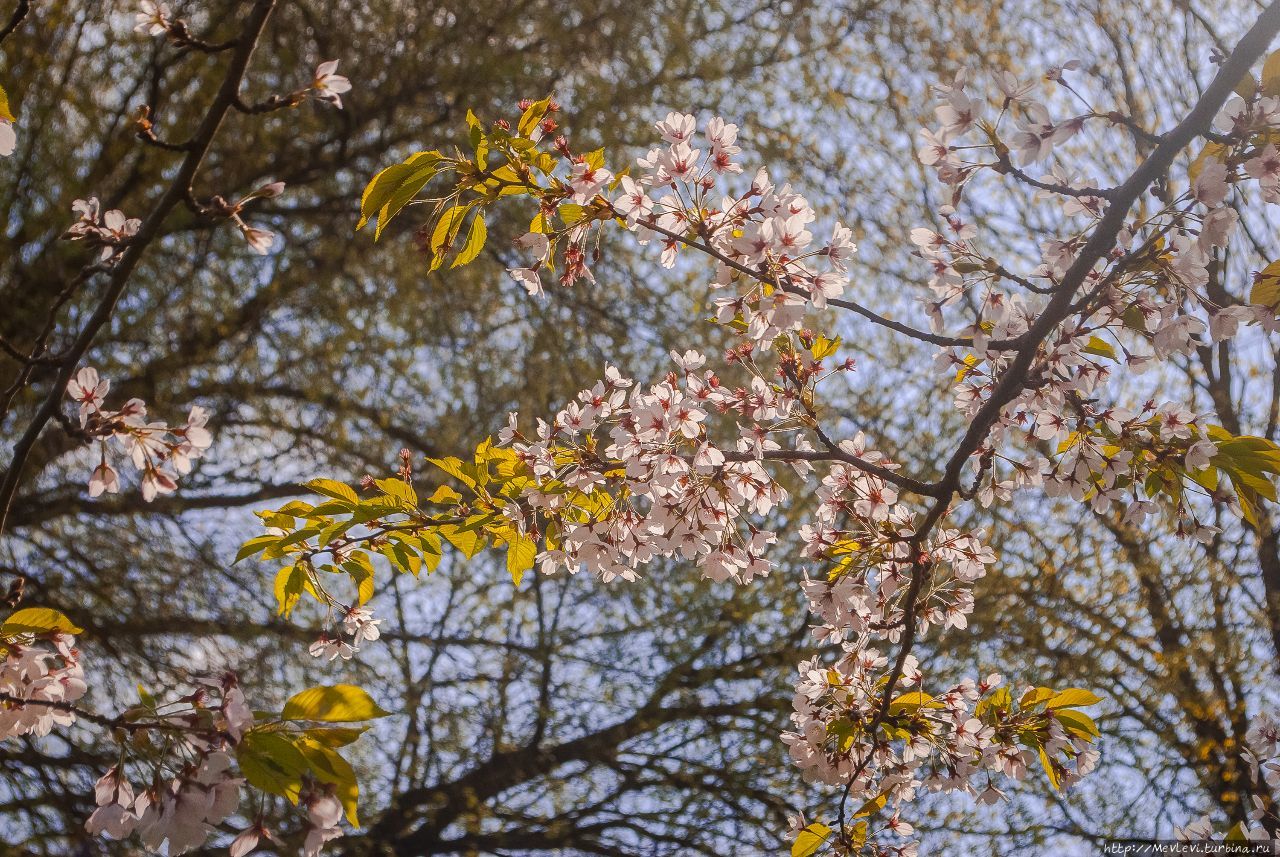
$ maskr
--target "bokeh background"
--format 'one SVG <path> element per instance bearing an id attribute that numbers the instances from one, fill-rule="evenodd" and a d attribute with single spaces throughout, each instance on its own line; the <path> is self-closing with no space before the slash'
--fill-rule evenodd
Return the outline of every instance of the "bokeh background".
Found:
<path id="1" fill-rule="evenodd" d="M 747 156 L 810 197 L 825 218 L 850 224 L 861 247 L 851 287 L 859 303 L 922 323 L 929 267 L 911 254 L 910 228 L 936 224 L 943 191 L 914 159 L 916 129 L 932 122 L 929 86 L 967 68 L 979 93 L 1001 69 L 1029 78 L 1078 57 L 1080 90 L 1099 111 L 1121 109 L 1156 131 L 1183 113 L 1259 7 L 1248 0 L 867 0 L 517 0 L 489 3 L 388 0 L 294 0 L 280 5 L 251 65 L 246 101 L 302 86 L 319 60 L 336 59 L 355 85 L 341 112 L 314 103 L 262 116 L 231 115 L 198 181 L 198 194 L 234 197 L 272 179 L 288 182 L 288 194 L 257 203 L 248 219 L 283 236 L 268 258 L 251 255 L 236 230 L 180 212 L 171 218 L 90 357 L 121 398 L 137 395 L 176 422 L 193 402 L 211 409 L 215 446 L 177 493 L 146 505 L 130 482 L 119 496 L 87 498 L 88 455 L 60 432 L 45 432 L 0 550 L 0 565 L 28 577 L 29 601 L 60 608 L 82 626 L 92 707 L 108 713 L 135 701 L 138 681 L 154 692 L 184 692 L 193 677 L 234 669 L 263 709 L 311 682 L 352 680 L 397 714 L 356 746 L 367 797 L 363 828 L 334 844 L 334 854 L 763 855 L 783 851 L 787 814 L 832 807 L 838 795 L 803 785 L 776 736 L 787 725 L 794 665 L 810 648 L 796 562 L 747 587 L 703 582 L 682 565 L 658 566 L 636 584 L 531 575 L 515 589 L 496 555 L 445 564 L 428 578 L 398 578 L 373 602 L 385 633 L 356 660 L 328 665 L 305 654 L 321 618 L 303 607 L 288 623 L 274 617 L 270 567 L 231 563 L 237 544 L 259 531 L 253 512 L 297 494 L 301 479 L 388 474 L 398 453 L 463 455 L 503 425 L 508 411 L 546 415 L 614 364 L 638 379 L 665 370 L 669 348 L 720 352 L 722 334 L 706 321 L 707 271 L 692 263 L 667 272 L 625 236 L 606 243 L 594 283 L 532 299 L 506 278 L 521 220 L 490 224 L 490 244 L 474 266 L 430 274 L 403 215 L 378 244 L 353 230 L 361 187 L 380 166 L 461 139 L 467 107 L 489 120 L 516 114 L 519 99 L 556 93 L 576 149 L 605 145 L 615 166 L 644 153 L 655 140 L 652 123 L 672 109 L 738 122 Z M 1276 701 L 1277 609 L 1267 610 L 1261 578 L 1280 575 L 1274 520 L 1257 537 L 1232 525 L 1210 546 L 1179 541 L 1159 526 L 1137 532 L 1086 507 L 1023 496 L 995 512 L 973 511 L 1003 558 L 979 585 L 970 629 L 921 654 L 934 675 L 1004 673 L 1011 681 L 1089 687 L 1102 693 L 1103 765 L 1076 790 L 1060 795 L 1033 773 L 1002 805 L 978 811 L 968 799 L 927 798 L 916 821 L 927 854 L 1090 854 L 1100 838 L 1160 836 L 1204 813 L 1239 818 L 1240 745 L 1248 715 Z M 0 334 L 29 344 L 87 251 L 59 240 L 79 196 L 139 215 L 170 178 L 178 158 L 133 139 L 133 111 L 149 103 L 161 137 L 184 138 L 221 78 L 221 59 L 183 52 L 132 31 L 133 3 L 50 0 L 0 50 L 4 82 L 21 115 L 19 152 L 0 162 Z M 831 413 L 915 469 L 935 469 L 960 427 L 946 385 L 923 352 L 856 321 L 830 317 L 812 323 L 840 334 L 860 370 L 827 391 Z M 87 838 L 93 781 L 115 758 L 88 730 L 0 744 L 0 854 L 138 854 L 136 845 Z M 1235 432 L 1276 435 L 1277 356 L 1266 341 L 1245 336 L 1131 386 L 1197 402 Z M 1011 268 L 1030 269 L 1059 215 L 986 180 L 963 212 Z M 1149 143 L 1089 131 L 1062 148 L 1073 172 L 1105 183 L 1124 176 Z M 1275 215 L 1254 204 L 1221 282 L 1231 295 L 1247 294 L 1250 272 L 1278 256 Z M 244 8 L 232 0 L 171 3 L 195 32 L 228 38 Z M 37 403 L 27 390 L 0 421 L 1 459 Z M 90 291 L 62 311 L 69 331 L 93 303 Z M 1086 110 L 1061 88 L 1050 96 L 1057 116 Z M 296 844 L 296 821 L 268 805 L 284 841 Z M 800 483 L 778 526 L 803 514 L 807 499 Z M 5 384 L 18 367 L 0 359 Z"/>

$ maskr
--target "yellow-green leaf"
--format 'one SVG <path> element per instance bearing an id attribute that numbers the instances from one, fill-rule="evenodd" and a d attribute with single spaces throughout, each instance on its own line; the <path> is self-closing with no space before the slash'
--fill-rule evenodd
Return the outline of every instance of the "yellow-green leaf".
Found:
<path id="1" fill-rule="evenodd" d="M 1263 65 L 1261 80 L 1262 94 L 1269 97 L 1280 97 L 1280 49 L 1269 54 Z"/>
<path id="2" fill-rule="evenodd" d="M 457 491 L 446 485 L 440 485 L 426 502 L 441 504 L 452 504 L 462 500 L 462 496 Z"/>
<path id="3" fill-rule="evenodd" d="M 550 98 L 545 98 L 533 103 L 522 114 L 517 126 L 518 134 L 522 137 L 530 137 L 547 112 L 550 104 Z"/>
<path id="4" fill-rule="evenodd" d="M 830 340 L 826 336 L 819 334 L 810 349 L 810 353 L 815 361 L 820 361 L 836 352 L 841 343 L 840 336 Z"/>
<path id="5" fill-rule="evenodd" d="M 1024 708 L 1032 706 L 1045 701 L 1051 698 L 1055 695 L 1055 691 L 1051 688 L 1041 686 L 1028 689 L 1019 700 L 1019 705 Z"/>
<path id="6" fill-rule="evenodd" d="M 814 822 L 799 831 L 791 849 L 791 857 L 814 857 L 826 842 L 832 832 L 831 828 L 820 822 Z"/>
<path id="7" fill-rule="evenodd" d="M 1211 160 L 1223 161 L 1229 149 L 1223 144 L 1212 142 L 1208 142 L 1197 155 L 1188 168 L 1188 177 L 1191 182 L 1195 182 L 1204 166 Z"/>
<path id="8" fill-rule="evenodd" d="M 1091 336 L 1088 341 L 1087 345 L 1082 349 L 1085 353 L 1106 357 L 1113 360 L 1116 360 L 1116 353 L 1114 348 L 1111 344 L 1096 336 Z"/>
<path id="9" fill-rule="evenodd" d="M 16 117 L 12 112 L 7 94 L 3 87 L 0 87 L 0 118 L 9 122 L 16 122 Z"/>
<path id="10" fill-rule="evenodd" d="M 1092 705 L 1101 702 L 1101 698 L 1090 691 L 1079 688 L 1069 688 L 1056 694 L 1047 701 L 1046 708 L 1053 709 L 1068 707 L 1075 707 Z"/>
<path id="11" fill-rule="evenodd" d="M 316 479 L 305 483 L 305 487 L 314 493 L 354 504 L 359 503 L 359 498 L 354 489 L 344 483 L 330 479 Z"/>
<path id="12" fill-rule="evenodd" d="M 1055 717 L 1068 732 L 1086 740 L 1090 740 L 1101 735 L 1095 723 L 1088 715 L 1075 709 L 1061 709 L 1055 711 Z"/>
<path id="13" fill-rule="evenodd" d="M 281 717 L 286 720 L 302 720 L 332 722 L 359 722 L 387 716 L 391 713 L 379 707 L 369 694 L 360 687 L 344 684 L 314 687 L 300 692 L 289 699 L 282 710 Z"/>
<path id="14" fill-rule="evenodd" d="M 349 763 L 334 750 L 322 743 L 303 736 L 297 743 L 297 747 L 309 763 L 311 771 L 316 778 L 335 787 L 335 795 L 343 805 L 347 820 L 353 827 L 360 827 L 357 814 L 359 789 L 355 774 Z"/>
<path id="15" fill-rule="evenodd" d="M 922 708 L 939 709 L 944 707 L 943 703 L 937 702 L 930 694 L 920 691 L 912 691 L 900 695 L 891 702 L 889 709 L 889 714 L 894 714 L 904 711 Z"/>
<path id="16" fill-rule="evenodd" d="M 1038 749 L 1039 758 L 1052 786 L 1056 790 L 1060 790 L 1061 786 L 1058 774 L 1054 768 L 1051 760 L 1042 747 Z"/>
<path id="17" fill-rule="evenodd" d="M 468 264 L 478 257 L 485 244 L 487 237 L 487 228 L 482 214 L 477 214 L 472 221 L 471 226 L 463 246 L 459 251 L 450 268 L 456 268 Z"/>
<path id="18" fill-rule="evenodd" d="M 352 743 L 368 730 L 367 726 L 360 727 L 317 727 L 306 730 L 302 733 L 312 740 L 327 747 L 341 747 Z"/>
<path id="19" fill-rule="evenodd" d="M 236 749 L 237 761 L 241 772 L 249 784 L 262 791 L 286 797 L 293 804 L 297 805 L 302 785 L 302 776 L 310 767 L 306 759 L 289 738 L 281 733 L 255 730 L 247 733 Z"/>
<path id="20" fill-rule="evenodd" d="M 432 255 L 431 271 L 437 269 L 442 263 L 446 255 L 451 251 L 464 219 L 471 208 L 471 204 L 455 206 L 446 210 L 437 221 L 430 240 L 430 248 Z"/>
<path id="21" fill-rule="evenodd" d="M 411 506 L 417 506 L 418 498 L 416 492 L 410 484 L 399 478 L 376 479 L 376 486 L 385 493 L 402 501 Z"/>
<path id="22" fill-rule="evenodd" d="M 1250 294 L 1249 303 L 1268 307 L 1274 311 L 1280 310 L 1280 259 L 1268 265 L 1256 275 Z"/>
<path id="23" fill-rule="evenodd" d="M 473 558 L 483 546 L 483 542 L 480 536 L 475 530 L 465 529 L 456 525 L 445 525 L 440 528 L 441 532 L 451 544 L 464 554 L 467 559 Z"/>
<path id="24" fill-rule="evenodd" d="M 868 817 L 882 809 L 887 803 L 887 798 L 888 792 L 883 792 L 875 798 L 866 802 L 853 814 L 852 818 L 861 818 Z"/>
<path id="25" fill-rule="evenodd" d="M 509 543 L 506 559 L 507 569 L 516 587 L 520 585 L 524 572 L 532 568 L 537 552 L 537 544 L 533 539 L 525 535 L 521 535 Z"/>
<path id="26" fill-rule="evenodd" d="M 0 637 L 10 638 L 20 634 L 43 634 L 57 632 L 72 634 L 80 634 L 83 629 L 77 626 L 59 611 L 49 608 L 22 608 L 10 615 L 0 626 Z"/>
<path id="27" fill-rule="evenodd" d="M 288 618 L 300 599 L 303 592 L 312 589 L 306 569 L 302 564 L 295 564 L 281 568 L 275 577 L 273 590 L 277 603 L 277 615 Z"/>

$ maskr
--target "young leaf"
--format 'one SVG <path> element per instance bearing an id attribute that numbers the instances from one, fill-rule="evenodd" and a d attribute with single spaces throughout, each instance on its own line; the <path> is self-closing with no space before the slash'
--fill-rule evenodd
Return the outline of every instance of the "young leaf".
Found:
<path id="1" fill-rule="evenodd" d="M 59 632 L 71 634 L 80 634 L 83 629 L 75 625 L 61 612 L 48 608 L 25 608 L 13 612 L 0 626 L 0 637 L 9 638 L 25 633 L 40 634 Z"/>
<path id="2" fill-rule="evenodd" d="M 302 593 L 311 588 L 305 567 L 298 563 L 283 568 L 277 573 L 274 583 L 274 594 L 277 601 L 277 615 L 288 618 L 300 599 Z"/>
<path id="3" fill-rule="evenodd" d="M 320 742 L 312 740 L 304 736 L 297 743 L 298 749 L 306 759 L 313 775 L 318 779 L 335 787 L 335 795 L 343 805 L 347 820 L 354 827 L 360 826 L 357 814 L 359 788 L 355 774 L 349 763 L 334 750 Z"/>
<path id="4" fill-rule="evenodd" d="M 286 720 L 302 720 L 332 722 L 359 722 L 387 716 L 391 713 L 379 707 L 368 693 L 359 687 L 345 684 L 318 686 L 300 692 L 289 699 L 282 710 L 281 717 Z"/>
<path id="5" fill-rule="evenodd" d="M 1274 311 L 1280 311 L 1280 259 L 1269 264 L 1259 272 L 1254 281 L 1249 298 L 1249 303 L 1268 307 Z"/>
<path id="6" fill-rule="evenodd" d="M 463 246 L 459 251 L 450 268 L 456 268 L 468 264 L 478 257 L 485 244 L 487 236 L 487 228 L 482 214 L 477 214 L 472 221 L 471 226 Z"/>
<path id="7" fill-rule="evenodd" d="M 824 845 L 832 832 L 831 828 L 820 822 L 814 822 L 799 831 L 791 849 L 791 857 L 813 857 Z"/>
<path id="8" fill-rule="evenodd" d="M 1269 97 L 1280 97 L 1280 49 L 1268 55 L 1263 66 L 1261 79 L 1262 95 Z"/>
<path id="9" fill-rule="evenodd" d="M 524 572 L 533 568 L 534 562 L 537 552 L 537 544 L 531 537 L 521 535 L 509 543 L 506 559 L 507 569 L 516 587 L 520 585 Z"/>
<path id="10" fill-rule="evenodd" d="M 1100 697 L 1087 690 L 1078 688 L 1069 688 L 1056 694 L 1047 701 L 1046 708 L 1053 709 L 1068 707 L 1075 707 L 1092 705 L 1102 701 Z"/>
<path id="11" fill-rule="evenodd" d="M 1055 710 L 1055 715 L 1066 731 L 1086 740 L 1100 737 L 1100 732 L 1092 719 L 1086 713 L 1073 709 Z"/>
<path id="12" fill-rule="evenodd" d="M 307 760 L 289 738 L 279 732 L 255 731 L 247 732 L 235 751 L 240 770 L 249 784 L 262 791 L 285 797 L 296 806 L 301 791 L 303 774 L 311 768 Z"/>
<path id="13" fill-rule="evenodd" d="M 344 483 L 329 479 L 316 479 L 305 483 L 304 487 L 315 493 L 341 501 L 346 501 L 352 504 L 359 504 L 359 498 L 354 489 Z"/>

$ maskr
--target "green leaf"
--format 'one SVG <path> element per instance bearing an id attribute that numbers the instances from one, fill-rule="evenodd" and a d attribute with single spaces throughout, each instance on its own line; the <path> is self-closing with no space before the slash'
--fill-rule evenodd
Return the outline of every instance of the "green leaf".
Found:
<path id="1" fill-rule="evenodd" d="M 300 692 L 289 699 L 282 710 L 281 717 L 286 720 L 304 720 L 330 722 L 359 722 L 389 716 L 390 712 L 379 707 L 368 693 L 359 687 L 345 684 L 317 686 Z"/>
<path id="2" fill-rule="evenodd" d="M 841 344 L 840 336 L 830 340 L 827 336 L 819 334 L 816 338 L 810 350 L 811 355 L 815 361 L 820 361 L 835 353 Z"/>
<path id="3" fill-rule="evenodd" d="M 477 483 L 473 476 L 464 469 L 466 465 L 458 458 L 450 456 L 450 457 L 438 459 L 429 457 L 427 461 L 462 482 L 472 489 L 477 489 Z"/>
<path id="4" fill-rule="evenodd" d="M 440 267 L 444 259 L 452 249 L 465 217 L 474 204 L 469 203 L 462 205 L 457 205 L 444 211 L 436 222 L 429 245 L 432 259 L 429 269 L 433 271 Z"/>
<path id="5" fill-rule="evenodd" d="M 37 607 L 17 610 L 0 624 L 0 637 L 9 638 L 22 634 L 43 634 L 57 632 L 72 634 L 81 634 L 83 629 L 77 626 L 58 610 Z"/>
<path id="6" fill-rule="evenodd" d="M 366 726 L 360 727 L 317 727 L 305 730 L 303 734 L 313 741 L 328 747 L 340 747 L 348 745 L 359 739 L 361 735 L 370 728 Z"/>
<path id="7" fill-rule="evenodd" d="M 357 588 L 357 605 L 363 605 L 371 599 L 374 593 L 374 575 L 371 569 L 366 568 L 358 563 L 344 563 L 343 567 L 348 573 Z"/>
<path id="8" fill-rule="evenodd" d="M 375 241 L 379 239 L 382 233 L 393 218 L 416 197 L 423 188 L 440 170 L 439 164 L 434 162 L 416 168 L 392 194 L 386 203 L 379 211 L 377 225 L 375 229 Z"/>
<path id="9" fill-rule="evenodd" d="M 1019 706 L 1023 708 L 1027 708 L 1048 700 L 1054 696 L 1056 692 L 1051 688 L 1042 686 L 1028 689 L 1019 700 Z"/>
<path id="10" fill-rule="evenodd" d="M 411 506 L 416 506 L 418 502 L 417 494 L 410 484 L 399 478 L 383 478 L 375 481 L 376 486 L 386 494 Z"/>
<path id="11" fill-rule="evenodd" d="M 1086 740 L 1100 737 L 1100 732 L 1094 721 L 1086 713 L 1073 709 L 1055 710 L 1055 717 L 1062 725 L 1066 731 Z"/>
<path id="12" fill-rule="evenodd" d="M 1046 709 L 1055 709 L 1067 707 L 1075 707 L 1092 705 L 1102 701 L 1100 697 L 1087 690 L 1078 688 L 1069 688 L 1056 694 L 1047 701 Z"/>
<path id="13" fill-rule="evenodd" d="M 249 784 L 262 791 L 285 797 L 296 806 L 301 791 L 303 774 L 311 768 L 308 761 L 288 737 L 278 732 L 253 730 L 247 733 L 236 749 L 236 755 L 240 770 Z"/>
<path id="14" fill-rule="evenodd" d="M 883 792 L 875 798 L 866 802 L 853 814 L 852 818 L 863 818 L 868 817 L 882 809 L 887 803 L 888 792 Z"/>
<path id="15" fill-rule="evenodd" d="M 439 172 L 439 165 L 443 158 L 439 151 L 417 152 L 403 163 L 390 166 L 377 173 L 366 187 L 361 199 L 361 214 L 356 229 L 362 229 L 375 214 L 378 220 L 375 235 L 375 241 L 389 221 Z"/>
<path id="16" fill-rule="evenodd" d="M 824 845 L 832 832 L 831 828 L 820 822 L 814 822 L 799 831 L 791 849 L 791 857 L 813 857 Z"/>
<path id="17" fill-rule="evenodd" d="M 278 536 L 272 535 L 263 535 L 249 540 L 242 545 L 237 554 L 233 564 L 238 563 L 249 557 L 259 553 L 269 547 L 275 544 L 278 540 Z"/>
<path id="18" fill-rule="evenodd" d="M 1211 160 L 1224 161 L 1230 149 L 1222 143 L 1208 142 L 1201 150 L 1193 160 L 1188 169 L 1188 177 L 1190 182 L 1194 183 L 1205 165 Z"/>
<path id="19" fill-rule="evenodd" d="M 487 228 L 482 214 L 477 214 L 471 222 L 471 226 L 463 246 L 459 251 L 450 268 L 456 268 L 466 265 L 475 260 L 483 248 L 487 238 Z"/>
<path id="20" fill-rule="evenodd" d="M 481 537 L 475 530 L 462 528 L 455 525 L 445 525 L 440 528 L 444 537 L 468 559 L 474 557 L 484 545 Z"/>
<path id="21" fill-rule="evenodd" d="M 462 496 L 456 491 L 447 485 L 440 485 L 428 500 L 427 502 L 439 504 L 454 504 L 462 500 Z"/>

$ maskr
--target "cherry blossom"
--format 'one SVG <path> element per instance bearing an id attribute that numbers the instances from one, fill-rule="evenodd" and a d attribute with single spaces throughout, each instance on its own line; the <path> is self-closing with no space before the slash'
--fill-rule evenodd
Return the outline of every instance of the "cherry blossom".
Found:
<path id="1" fill-rule="evenodd" d="M 135 32 L 151 36 L 161 35 L 168 31 L 171 25 L 170 20 L 171 12 L 167 4 L 153 0 L 143 0 L 140 4 L 140 11 L 135 14 Z"/>
<path id="2" fill-rule="evenodd" d="M 0 662 L 0 693 L 10 699 L 0 699 L 0 740 L 19 735 L 47 736 L 54 727 L 67 727 L 76 721 L 74 711 L 60 706 L 73 703 L 85 694 L 87 687 L 74 640 L 70 634 L 56 633 L 46 641 L 31 637 L 29 642 L 6 645 L 4 662 Z M 11 700 L 30 700 L 25 704 Z"/>
<path id="3" fill-rule="evenodd" d="M 317 99 L 331 104 L 337 108 L 342 109 L 341 94 L 351 90 L 352 86 L 348 78 L 335 73 L 338 63 L 337 59 L 320 63 L 316 68 L 311 86 L 311 90 Z"/>
<path id="4" fill-rule="evenodd" d="M 66 394 L 79 405 L 80 425 L 86 436 L 96 444 L 99 462 L 90 475 L 89 492 L 92 497 L 119 491 L 119 474 L 108 460 L 113 447 L 124 452 L 141 475 L 140 487 L 145 500 L 150 501 L 160 494 L 172 493 L 177 487 L 177 478 L 190 472 L 193 461 L 202 457 L 212 445 L 212 434 L 207 430 L 208 412 L 202 407 L 192 406 L 185 424 L 174 427 L 162 422 L 146 422 L 146 404 L 138 399 L 130 399 L 118 412 L 104 409 L 104 399 L 110 389 L 110 382 L 100 378 L 94 367 L 82 367 L 68 383 Z"/>
<path id="5" fill-rule="evenodd" d="M 113 209 L 101 214 L 97 198 L 90 198 L 86 200 L 74 200 L 72 208 L 81 218 L 67 229 L 63 237 L 69 240 L 83 240 L 93 246 L 101 247 L 99 258 L 103 263 L 114 263 L 122 252 L 124 247 L 141 226 L 141 220 L 127 218 L 121 211 Z"/>

